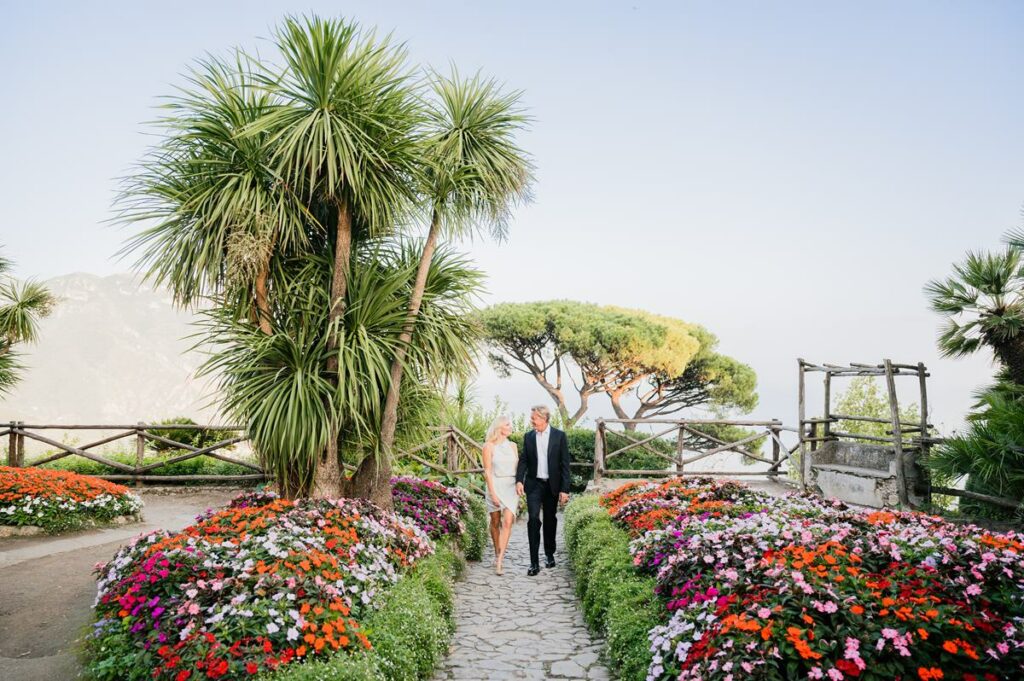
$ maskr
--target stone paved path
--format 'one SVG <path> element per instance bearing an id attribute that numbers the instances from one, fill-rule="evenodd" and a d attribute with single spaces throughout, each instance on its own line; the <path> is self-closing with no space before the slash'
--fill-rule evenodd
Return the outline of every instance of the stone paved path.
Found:
<path id="1" fill-rule="evenodd" d="M 572 577 L 562 545 L 561 531 L 563 519 L 559 513 L 559 543 L 555 568 L 542 568 L 539 575 L 528 578 L 529 554 L 525 519 L 521 519 L 514 527 L 504 565 L 504 574 L 498 577 L 493 571 L 493 549 L 488 548 L 482 562 L 469 564 L 466 575 L 456 586 L 456 629 L 447 659 L 435 676 L 435 680 L 528 679 L 610 679 L 609 672 L 598 659 L 604 644 L 592 638 L 586 627 L 576 599 Z"/>

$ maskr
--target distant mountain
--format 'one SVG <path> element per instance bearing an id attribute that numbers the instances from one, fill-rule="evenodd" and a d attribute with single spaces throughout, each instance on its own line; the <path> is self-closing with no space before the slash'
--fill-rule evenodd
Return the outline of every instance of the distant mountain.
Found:
<path id="1" fill-rule="evenodd" d="M 60 300 L 52 314 L 41 322 L 41 341 L 35 346 L 22 347 L 24 364 L 29 365 L 22 382 L 0 402 L 0 421 L 19 420 L 37 423 L 134 423 L 187 415 L 198 421 L 220 421 L 209 406 L 211 391 L 209 380 L 196 380 L 195 373 L 202 360 L 201 354 L 190 352 L 193 315 L 175 308 L 168 293 L 138 282 L 132 275 L 97 276 L 78 272 L 45 282 Z"/>

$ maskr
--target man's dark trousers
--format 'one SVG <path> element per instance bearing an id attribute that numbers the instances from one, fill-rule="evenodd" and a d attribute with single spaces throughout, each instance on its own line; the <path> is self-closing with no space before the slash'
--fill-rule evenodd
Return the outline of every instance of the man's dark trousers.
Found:
<path id="1" fill-rule="evenodd" d="M 556 547 L 556 539 L 558 495 L 552 491 L 548 480 L 527 480 L 526 492 L 528 512 L 528 535 L 531 565 L 539 565 L 539 551 L 541 528 L 542 523 L 545 555 L 553 559 Z"/>

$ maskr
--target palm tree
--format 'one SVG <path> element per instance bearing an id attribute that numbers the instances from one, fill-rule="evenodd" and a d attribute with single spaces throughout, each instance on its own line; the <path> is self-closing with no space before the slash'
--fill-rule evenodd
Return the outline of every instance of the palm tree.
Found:
<path id="1" fill-rule="evenodd" d="M 249 434 L 264 463 L 287 496 L 307 495 L 314 486 L 321 455 L 331 437 L 339 439 L 347 451 L 359 451 L 372 460 L 380 449 L 378 428 L 390 366 L 403 329 L 410 284 L 418 264 L 420 245 L 395 240 L 355 240 L 342 321 L 337 330 L 328 326 L 330 285 L 334 260 L 323 254 L 284 261 L 286 286 L 281 286 L 271 301 L 271 335 L 263 334 L 251 324 L 238 320 L 226 305 L 204 312 L 202 337 L 210 356 L 202 371 L 217 376 L 228 414 L 248 424 Z M 470 365 L 477 336 L 469 315 L 482 276 L 457 254 L 445 251 L 436 254 L 425 285 L 420 332 L 408 347 L 406 363 L 421 385 L 421 398 L 429 398 L 445 380 L 461 376 Z M 405 411 L 403 428 L 416 429 L 427 415 Z M 338 357 L 337 383 L 325 370 L 327 356 Z"/>
<path id="2" fill-rule="evenodd" d="M 1022 249 L 1012 243 L 1005 251 L 993 253 L 969 253 L 963 263 L 954 265 L 955 276 L 930 282 L 925 289 L 930 299 L 932 309 L 946 317 L 938 342 L 940 350 L 944 356 L 967 356 L 986 346 L 990 348 L 1015 383 L 1024 385 L 1024 273 L 1022 269 Z"/>
<path id="3" fill-rule="evenodd" d="M 4 277 L 0 284 L 0 395 L 8 393 L 19 380 L 21 372 L 24 368 L 15 347 L 20 344 L 33 343 L 38 340 L 38 321 L 50 313 L 56 300 L 42 284 L 32 281 L 18 283 L 6 275 L 12 267 L 12 262 L 0 255 L 0 276 Z"/>
<path id="4" fill-rule="evenodd" d="M 520 93 L 502 93 L 497 83 L 478 76 L 462 80 L 455 71 L 450 78 L 433 73 L 431 80 L 433 97 L 426 102 L 425 132 L 421 141 L 422 164 L 420 193 L 430 212 L 430 226 L 423 246 L 403 328 L 391 367 L 389 386 L 380 427 L 382 457 L 364 459 L 353 480 L 356 496 L 366 496 L 379 504 L 391 506 L 391 498 L 387 482 L 390 476 L 390 459 L 395 436 L 403 374 L 411 341 L 422 325 L 421 308 L 427 278 L 441 234 L 457 238 L 475 229 L 488 229 L 497 239 L 505 236 L 507 218 L 513 204 L 527 200 L 532 167 L 527 155 L 515 144 L 515 136 L 529 120 L 519 109 Z"/>
<path id="5" fill-rule="evenodd" d="M 422 119 L 421 107 L 412 87 L 404 49 L 391 44 L 389 37 L 379 41 L 373 32 L 363 32 L 353 23 L 315 18 L 287 19 L 277 33 L 276 42 L 284 61 L 284 70 L 261 74 L 262 85 L 282 102 L 250 126 L 247 135 L 268 135 L 274 146 L 271 158 L 275 174 L 288 190 L 297 194 L 328 233 L 327 247 L 332 254 L 333 264 L 326 324 L 333 331 L 326 337 L 325 366 L 330 379 L 340 391 L 350 390 L 339 367 L 339 353 L 354 235 L 359 229 L 374 237 L 392 231 L 412 211 L 414 194 L 412 180 L 418 167 L 416 131 Z M 318 466 L 312 496 L 331 497 L 339 495 L 342 479 L 337 436 L 328 438 Z M 337 423 L 332 428 L 337 435 L 345 425 Z"/>
<path id="6" fill-rule="evenodd" d="M 235 321 L 248 320 L 264 338 L 274 334 L 273 297 L 294 295 L 295 258 L 326 258 L 332 265 L 324 290 L 324 336 L 310 334 L 307 328 L 297 349 L 320 357 L 327 375 L 305 376 L 310 381 L 324 380 L 333 390 L 307 392 L 325 400 L 320 410 L 328 425 L 309 426 L 310 441 L 322 446 L 316 470 L 314 496 L 339 496 L 341 479 L 338 443 L 345 415 L 357 413 L 361 403 L 337 404 L 357 394 L 367 377 L 346 375 L 341 364 L 349 270 L 356 236 L 386 234 L 404 219 L 412 206 L 417 125 L 421 122 L 421 107 L 406 70 L 404 50 L 348 22 L 315 18 L 286 20 L 275 35 L 283 66 L 275 71 L 239 52 L 231 64 L 212 59 L 201 62 L 189 77 L 190 86 L 168 104 L 169 115 L 160 121 L 167 136 L 127 182 L 119 200 L 122 222 L 150 224 L 126 245 L 125 252 L 140 252 L 136 267 L 155 283 L 167 285 L 180 305 L 192 305 L 209 298 Z M 333 436 L 312 436 L 325 426 Z M 269 353 L 273 341 L 264 339 Z"/>
<path id="7" fill-rule="evenodd" d="M 126 179 L 117 203 L 121 223 L 148 225 L 126 243 L 121 254 L 137 253 L 135 268 L 151 283 L 169 288 L 177 305 L 189 308 L 214 295 L 242 316 L 246 316 L 266 334 L 270 332 L 268 316 L 272 262 L 280 253 L 309 249 L 309 234 L 318 227 L 296 195 L 277 179 L 269 163 L 270 134 L 239 134 L 274 108 L 276 97 L 257 87 L 252 62 L 239 52 L 231 63 L 213 59 L 200 61 L 188 76 L 189 85 L 165 105 L 166 115 L 157 123 L 166 136 L 144 160 L 138 172 Z"/>

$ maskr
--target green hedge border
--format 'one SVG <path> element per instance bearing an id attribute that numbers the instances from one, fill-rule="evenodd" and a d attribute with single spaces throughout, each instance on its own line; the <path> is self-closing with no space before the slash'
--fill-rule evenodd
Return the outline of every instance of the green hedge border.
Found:
<path id="1" fill-rule="evenodd" d="M 380 608 L 363 621 L 363 630 L 372 642 L 373 649 L 355 654 L 341 653 L 328 659 L 290 665 L 278 672 L 259 677 L 264 681 L 411 681 L 430 678 L 445 655 L 455 629 L 454 610 L 454 582 L 464 570 L 466 560 L 480 560 L 488 541 L 488 518 L 485 502 L 478 495 L 470 494 L 470 510 L 465 520 L 465 532 L 458 537 L 437 541 L 435 553 L 419 562 L 386 592 Z"/>
<path id="2" fill-rule="evenodd" d="M 606 510 L 600 507 L 598 495 L 588 494 L 573 500 L 566 509 L 564 523 L 565 543 L 575 574 L 576 590 L 582 604 L 584 617 L 590 628 L 607 640 L 606 659 L 622 681 L 645 680 L 651 657 L 648 633 L 653 627 L 667 621 L 667 612 L 662 601 L 654 594 L 655 580 L 636 572 L 629 551 L 629 535 L 615 525 Z"/>

